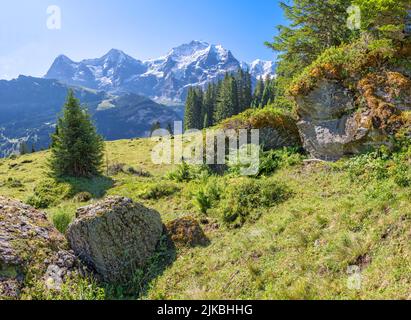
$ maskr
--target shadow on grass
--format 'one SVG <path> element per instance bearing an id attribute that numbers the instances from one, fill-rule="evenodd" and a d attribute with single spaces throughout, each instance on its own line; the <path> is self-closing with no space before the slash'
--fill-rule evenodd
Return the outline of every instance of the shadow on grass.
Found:
<path id="1" fill-rule="evenodd" d="M 156 251 L 150 259 L 144 268 L 135 270 L 133 278 L 129 283 L 121 285 L 107 284 L 105 285 L 106 299 L 111 300 L 132 300 L 141 298 L 147 295 L 150 285 L 154 280 L 162 275 L 167 268 L 173 264 L 177 257 L 176 248 L 173 242 L 164 229 L 162 236 L 157 246 Z"/>

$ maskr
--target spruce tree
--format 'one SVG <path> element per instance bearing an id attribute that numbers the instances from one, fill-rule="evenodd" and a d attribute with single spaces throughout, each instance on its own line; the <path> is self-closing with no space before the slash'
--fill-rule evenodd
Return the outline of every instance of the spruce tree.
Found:
<path id="1" fill-rule="evenodd" d="M 49 163 L 52 175 L 56 177 L 70 176 L 75 177 L 91 177 L 100 173 L 100 169 L 103 159 L 104 146 L 102 137 L 98 135 L 87 111 L 81 107 L 78 99 L 76 99 L 72 90 L 70 90 L 63 111 L 62 117 L 58 119 L 58 123 L 56 129 L 56 133 L 52 135 L 51 156 Z"/>
<path id="2" fill-rule="evenodd" d="M 19 145 L 19 153 L 20 155 L 24 155 L 29 153 L 29 149 L 27 143 L 24 141 L 22 141 Z"/>
<path id="3" fill-rule="evenodd" d="M 203 118 L 204 120 L 203 127 L 206 128 L 213 125 L 213 116 L 215 108 L 216 100 L 216 85 L 210 83 L 207 88 L 204 94 L 203 103 Z"/>
<path id="4" fill-rule="evenodd" d="M 263 108 L 265 106 L 272 101 L 273 97 L 273 93 L 272 82 L 271 78 L 268 74 L 267 76 L 264 83 L 264 90 L 261 99 L 260 104 Z"/>
<path id="5" fill-rule="evenodd" d="M 231 75 L 227 74 L 222 82 L 219 92 L 216 108 L 214 115 L 214 119 L 215 123 L 217 123 L 238 113 L 238 97 L 237 84 L 234 78 Z"/>
<path id="6" fill-rule="evenodd" d="M 264 80 L 261 78 L 260 78 L 257 83 L 256 87 L 254 91 L 253 100 L 253 107 L 257 108 L 261 107 L 262 100 L 264 92 L 265 86 Z"/>
<path id="7" fill-rule="evenodd" d="M 203 117 L 202 119 L 203 109 L 202 105 L 203 103 L 203 97 L 202 90 L 197 88 L 190 88 L 188 92 L 186 103 L 185 112 L 184 124 L 185 130 L 196 129 L 202 129 L 203 125 Z"/>
<path id="8" fill-rule="evenodd" d="M 156 122 L 152 123 L 150 130 L 150 136 L 152 136 L 154 131 L 159 130 L 157 129 L 161 129 L 161 123 L 158 121 L 154 121 Z"/>

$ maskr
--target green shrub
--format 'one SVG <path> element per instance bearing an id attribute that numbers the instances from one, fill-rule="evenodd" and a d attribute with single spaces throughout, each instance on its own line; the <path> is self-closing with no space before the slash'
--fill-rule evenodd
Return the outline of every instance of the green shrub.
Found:
<path id="1" fill-rule="evenodd" d="M 156 200 L 173 195 L 174 194 L 180 190 L 176 185 L 164 183 L 159 183 L 149 187 L 147 190 L 145 190 L 141 197 L 144 199 L 151 200 Z"/>
<path id="2" fill-rule="evenodd" d="M 208 210 L 215 206 L 221 199 L 221 195 L 222 189 L 220 185 L 220 179 L 212 177 L 208 179 L 206 183 L 199 188 L 192 196 L 194 200 L 194 203 L 202 214 L 207 214 Z"/>
<path id="3" fill-rule="evenodd" d="M 17 179 L 10 177 L 8 179 L 4 181 L 3 186 L 5 186 L 11 188 L 23 188 L 24 186 L 22 182 L 18 179 Z"/>
<path id="4" fill-rule="evenodd" d="M 299 152 L 300 148 L 290 147 L 285 147 L 281 149 L 272 150 L 265 152 L 260 152 L 260 161 L 257 174 L 256 173 L 255 177 L 269 176 L 276 172 L 278 169 L 285 168 L 301 164 L 305 156 Z M 229 173 L 239 176 L 241 175 L 242 164 L 229 164 Z"/>
<path id="5" fill-rule="evenodd" d="M 249 220 L 254 221 L 258 219 L 264 210 L 277 204 L 286 199 L 289 193 L 285 186 L 273 180 L 255 180 L 246 178 L 235 182 L 237 184 L 225 190 L 225 195 L 219 209 L 223 220 L 226 224 L 237 227 L 242 225 Z"/>
<path id="6" fill-rule="evenodd" d="M 88 192 L 80 192 L 74 196 L 73 200 L 77 202 L 87 202 L 91 200 L 92 198 L 92 194 Z"/>
<path id="7" fill-rule="evenodd" d="M 179 182 L 188 182 L 196 179 L 200 179 L 208 177 L 210 175 L 210 171 L 208 167 L 204 165 L 199 166 L 191 165 L 187 164 L 184 160 L 182 164 L 178 165 L 176 169 L 166 175 L 166 179 L 173 180 Z"/>
<path id="8" fill-rule="evenodd" d="M 74 216 L 69 212 L 63 209 L 61 209 L 57 211 L 52 215 L 52 221 L 57 230 L 64 234 L 66 231 L 69 225 L 72 221 Z"/>
<path id="9" fill-rule="evenodd" d="M 28 198 L 26 202 L 34 207 L 38 209 L 43 209 L 47 208 L 52 205 L 55 205 L 62 200 L 68 197 L 70 193 L 70 186 L 67 184 L 57 182 L 52 179 L 49 179 L 39 182 L 34 189 L 33 195 Z"/>
<path id="10" fill-rule="evenodd" d="M 258 176 L 268 176 L 274 173 L 277 169 L 285 168 L 301 164 L 304 158 L 304 156 L 299 152 L 299 148 L 292 148 L 288 147 L 283 149 L 273 150 L 263 153 L 260 159 L 260 167 L 259 171 Z"/>
<path id="11" fill-rule="evenodd" d="M 393 177 L 394 181 L 398 186 L 403 187 L 407 187 L 411 186 L 411 168 L 410 164 L 407 164 L 407 162 L 401 159 L 395 159 L 395 165 L 392 167 L 391 172 L 391 176 Z"/>
<path id="12" fill-rule="evenodd" d="M 376 151 L 354 157 L 348 160 L 343 167 L 347 171 L 352 182 L 357 181 L 367 183 L 374 180 L 381 181 L 392 178 L 397 185 L 401 187 L 407 187 L 411 185 L 411 167 L 409 160 L 408 149 L 399 148 L 397 152 L 392 152 L 383 147 Z"/>
<path id="13" fill-rule="evenodd" d="M 131 175 L 143 177 L 151 177 L 151 175 L 149 172 L 145 171 L 142 169 L 135 169 L 135 168 L 131 166 L 127 166 L 126 164 L 120 163 L 116 163 L 111 165 L 110 165 L 107 170 L 108 175 L 112 176 L 116 175 L 120 173 L 130 174 Z"/>
<path id="14" fill-rule="evenodd" d="M 29 289 L 24 291 L 22 298 L 24 300 L 61 300 L 65 301 L 72 300 L 104 300 L 106 296 L 104 288 L 100 287 L 98 281 L 91 277 L 83 277 L 78 275 L 74 275 L 69 277 L 62 285 L 60 291 L 50 290 L 45 286 L 45 282 L 42 280 L 38 280 L 31 284 Z"/>
<path id="15" fill-rule="evenodd" d="M 377 151 L 351 158 L 347 163 L 345 167 L 347 171 L 352 182 L 357 181 L 367 182 L 374 179 L 379 180 L 387 179 L 389 175 L 388 171 L 387 166 L 388 155 L 383 152 L 381 153 Z"/>
<path id="16" fill-rule="evenodd" d="M 209 209 L 211 208 L 212 204 L 211 200 L 210 199 L 206 193 L 204 189 L 200 189 L 194 196 L 194 200 L 201 213 L 206 214 Z"/>

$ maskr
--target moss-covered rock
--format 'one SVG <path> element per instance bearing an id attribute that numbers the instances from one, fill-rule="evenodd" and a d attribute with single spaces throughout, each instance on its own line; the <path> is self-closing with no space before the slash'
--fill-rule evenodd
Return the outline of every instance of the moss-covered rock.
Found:
<path id="1" fill-rule="evenodd" d="M 382 145 L 391 146 L 393 137 L 409 125 L 408 114 L 411 109 L 411 79 L 399 62 L 409 62 L 410 58 L 406 51 L 407 45 L 398 46 L 388 41 L 370 41 L 366 39 L 353 44 L 330 49 L 321 56 L 295 80 L 289 90 L 290 95 L 294 98 L 298 117 L 297 125 L 305 148 L 313 157 L 325 160 L 336 160 L 344 156 L 360 153 Z"/>
<path id="2" fill-rule="evenodd" d="M 266 149 L 274 149 L 291 146 L 297 146 L 301 145 L 301 141 L 296 123 L 296 119 L 287 111 L 268 106 L 268 107 L 261 109 L 250 109 L 240 114 L 226 120 L 221 123 L 220 128 L 224 130 L 234 130 L 238 133 L 238 130 L 244 130 L 258 129 L 260 134 L 260 144 Z"/>
<path id="3" fill-rule="evenodd" d="M 135 270 L 144 266 L 155 250 L 163 231 L 163 227 L 159 213 L 131 200 L 123 197 L 109 197 L 104 200 L 89 206 L 78 209 L 76 215 L 77 219 L 68 227 L 67 238 L 71 247 L 80 258 L 84 262 L 99 274 L 104 281 L 112 283 L 122 283 L 130 280 Z"/>
<path id="4" fill-rule="evenodd" d="M 67 275 L 76 271 L 79 266 L 75 257 L 68 249 L 67 243 L 65 239 L 52 225 L 47 219 L 45 213 L 38 211 L 30 206 L 17 201 L 2 197 L 0 197 L 0 298 L 9 299 L 13 299 L 20 298 L 23 293 L 29 298 L 31 289 L 39 282 L 53 284 L 53 289 L 58 289 L 56 282 L 63 283 Z M 52 276 L 48 274 L 48 269 L 53 268 L 59 274 Z M 68 255 L 71 262 L 67 264 Z"/>
<path id="5" fill-rule="evenodd" d="M 186 217 L 171 221 L 166 225 L 166 229 L 172 241 L 178 246 L 188 247 L 203 246 L 208 245 L 209 241 L 205 235 L 198 222 L 194 218 L 190 217 Z"/>

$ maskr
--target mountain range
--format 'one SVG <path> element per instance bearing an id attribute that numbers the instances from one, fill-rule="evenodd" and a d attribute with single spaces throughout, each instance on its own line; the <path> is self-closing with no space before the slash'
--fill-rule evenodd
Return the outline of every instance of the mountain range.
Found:
<path id="1" fill-rule="evenodd" d="M 36 149 L 47 148 L 50 142 L 50 135 L 54 130 L 56 121 L 62 109 L 68 91 L 71 87 L 79 99 L 89 110 L 100 134 L 107 140 L 114 140 L 148 136 L 152 124 L 158 121 L 164 126 L 175 121 L 182 120 L 184 116 L 184 100 L 190 86 L 204 86 L 221 78 L 228 72 L 234 72 L 241 68 L 249 70 L 255 82 L 259 77 L 273 76 L 275 72 L 275 62 L 256 60 L 250 64 L 238 61 L 231 52 L 220 45 L 213 45 L 200 41 L 193 41 L 173 49 L 166 55 L 157 59 L 143 61 L 135 59 L 119 50 L 113 49 L 100 58 L 75 62 L 63 55 L 57 57 L 45 76 L 41 78 L 22 76 L 10 81 L 0 80 L 0 158 L 14 153 L 22 142 L 26 142 L 29 147 L 33 145 Z"/>
<path id="2" fill-rule="evenodd" d="M 75 95 L 90 113 L 99 133 L 107 140 L 114 140 L 148 136 L 153 123 L 158 121 L 164 125 L 183 119 L 183 108 L 170 107 L 159 104 L 145 97 L 130 93 L 115 95 L 82 87 L 70 87 L 56 80 L 21 76 L 17 79 L 9 81 L 0 80 L 0 157 L 4 157 L 18 150 L 20 143 L 25 142 L 30 149 L 32 145 L 37 150 L 48 147 L 50 142 L 50 135 L 55 131 L 55 124 L 66 98 L 69 88 L 74 90 Z"/>
<path id="3" fill-rule="evenodd" d="M 214 82 L 223 77 L 226 72 L 234 72 L 241 68 L 249 70 L 254 80 L 268 75 L 273 76 L 275 72 L 275 63 L 271 61 L 256 60 L 250 64 L 237 60 L 230 51 L 219 45 L 214 45 L 200 41 L 193 41 L 172 49 L 167 55 L 159 58 L 145 61 L 137 60 L 121 51 L 113 49 L 100 58 L 83 60 L 76 63 L 64 55 L 58 56 L 45 76 L 48 79 L 56 79 L 67 84 L 86 87 L 113 93 L 130 92 L 148 97 L 156 101 L 168 104 L 183 104 L 188 88 L 192 86 L 204 86 L 210 82 Z"/>

